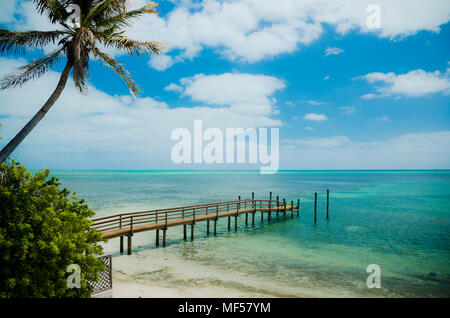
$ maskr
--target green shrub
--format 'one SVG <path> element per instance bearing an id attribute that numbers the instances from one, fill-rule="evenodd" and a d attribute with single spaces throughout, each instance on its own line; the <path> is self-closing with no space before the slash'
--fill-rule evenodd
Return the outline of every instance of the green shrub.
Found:
<path id="1" fill-rule="evenodd" d="M 100 233 L 90 228 L 90 221 L 87 219 L 95 214 L 83 200 L 79 200 L 66 189 L 60 189 L 61 183 L 54 177 L 49 177 L 50 170 L 41 170 L 34 174 L 30 173 L 21 165 L 12 160 L 12 163 L 0 163 L 0 255 L 1 259 L 0 276 L 0 297 L 89 297 L 93 290 L 87 281 L 96 281 L 100 270 L 104 270 L 103 262 L 95 257 L 102 253 L 102 247 L 96 244 L 102 238 Z M 81 272 L 81 288 L 67 288 L 67 279 L 70 274 L 66 271 L 69 264 L 76 264 L 80 266 Z"/>

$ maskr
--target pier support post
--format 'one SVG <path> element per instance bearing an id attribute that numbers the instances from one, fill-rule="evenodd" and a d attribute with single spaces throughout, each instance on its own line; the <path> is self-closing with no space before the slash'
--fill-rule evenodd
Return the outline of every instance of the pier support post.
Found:
<path id="1" fill-rule="evenodd" d="M 279 202 L 279 196 L 276 197 L 277 205 L 277 213 L 276 214 L 278 219 L 279 215 L 279 205 L 280 207 Z"/>
<path id="2" fill-rule="evenodd" d="M 252 227 L 256 226 L 255 225 L 255 212 L 253 212 L 252 215 Z"/>
<path id="3" fill-rule="evenodd" d="M 160 236 L 159 233 L 159 229 L 156 229 L 156 247 L 159 247 L 159 240 Z"/>
<path id="4" fill-rule="evenodd" d="M 317 191 L 315 194 L 314 209 L 314 223 L 318 222 L 317 221 Z"/>
<path id="5" fill-rule="evenodd" d="M 120 254 L 123 254 L 123 236 L 120 236 Z"/>
<path id="6" fill-rule="evenodd" d="M 329 189 L 327 189 L 327 201 L 326 205 L 327 204 L 326 208 L 327 212 L 327 221 L 329 218 Z"/>
<path id="7" fill-rule="evenodd" d="M 163 247 L 166 247 L 166 234 L 167 228 L 164 228 L 163 231 Z"/>
<path id="8" fill-rule="evenodd" d="M 210 220 L 207 220 L 207 236 L 209 236 L 210 232 Z"/>
<path id="9" fill-rule="evenodd" d="M 183 226 L 183 235 L 184 241 L 187 241 L 187 226 L 185 223 Z"/>
<path id="10" fill-rule="evenodd" d="M 192 223 L 191 226 L 191 241 L 194 241 L 194 227 L 195 223 Z"/>
<path id="11" fill-rule="evenodd" d="M 285 221 L 286 219 L 286 215 L 287 211 L 286 202 L 285 198 L 283 198 L 283 213 Z"/>
<path id="12" fill-rule="evenodd" d="M 232 217 L 228 216 L 228 231 L 230 231 L 231 227 L 231 218 Z"/>
<path id="13" fill-rule="evenodd" d="M 217 219 L 218 221 L 217 217 L 214 221 L 214 236 L 218 235 L 217 234 Z"/>
<path id="14" fill-rule="evenodd" d="M 297 199 L 297 216 L 299 216 L 300 208 L 300 199 Z"/>
<path id="15" fill-rule="evenodd" d="M 130 234 L 129 233 L 127 242 L 128 244 L 128 255 L 131 255 L 132 253 L 132 234 Z"/>
<path id="16" fill-rule="evenodd" d="M 235 232 L 237 232 L 237 228 L 238 214 L 236 214 L 235 217 Z"/>
<path id="17" fill-rule="evenodd" d="M 272 192 L 270 192 L 269 206 L 268 219 L 269 224 L 271 220 L 272 204 Z"/>

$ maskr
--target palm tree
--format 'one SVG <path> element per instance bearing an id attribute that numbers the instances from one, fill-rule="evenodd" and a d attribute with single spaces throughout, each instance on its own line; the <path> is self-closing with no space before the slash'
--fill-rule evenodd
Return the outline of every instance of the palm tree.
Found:
<path id="1" fill-rule="evenodd" d="M 102 47 L 124 50 L 130 55 L 137 56 L 160 53 L 161 43 L 149 41 L 142 42 L 127 38 L 124 34 L 124 28 L 130 25 L 133 20 L 146 14 L 157 13 L 154 9 L 157 4 L 152 2 L 137 10 L 127 11 L 124 0 L 33 0 L 39 13 L 47 15 L 52 24 L 59 25 L 56 31 L 29 31 L 19 32 L 0 29 L 0 53 L 24 53 L 26 49 L 41 49 L 49 45 L 58 46 L 55 50 L 41 58 L 18 68 L 19 73 L 5 76 L 0 83 L 1 90 L 22 85 L 41 76 L 54 66 L 62 58 L 66 59 L 65 65 L 56 88 L 43 106 L 22 129 L 0 152 L 0 162 L 5 161 L 16 148 L 47 113 L 57 100 L 64 89 L 71 70 L 74 83 L 79 92 L 83 93 L 87 88 L 86 78 L 88 74 L 90 56 L 100 60 L 115 71 L 127 84 L 133 96 L 140 91 L 130 74 L 122 65 L 107 54 L 101 51 Z M 66 21 L 72 19 L 74 11 L 68 12 L 66 8 L 78 8 L 79 14 L 74 21 Z"/>

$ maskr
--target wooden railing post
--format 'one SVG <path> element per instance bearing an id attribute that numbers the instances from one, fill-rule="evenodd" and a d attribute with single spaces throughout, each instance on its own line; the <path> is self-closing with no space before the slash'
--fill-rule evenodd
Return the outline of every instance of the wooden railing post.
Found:
<path id="1" fill-rule="evenodd" d="M 131 255 L 132 253 L 132 237 L 133 233 L 132 235 L 133 225 L 133 218 L 131 215 L 130 222 L 130 231 L 128 237 L 128 243 L 127 241 L 128 245 L 128 255 Z"/>
<path id="2" fill-rule="evenodd" d="M 185 242 L 187 239 L 187 224 L 183 224 L 183 238 Z M 182 217 L 184 220 L 185 216 L 184 207 L 183 209 L 182 207 Z"/>
<path id="3" fill-rule="evenodd" d="M 211 220 L 207 219 L 207 236 L 209 236 L 210 230 L 210 221 Z M 209 209 L 207 206 L 206 208 L 206 215 L 208 215 L 208 211 Z"/>
<path id="4" fill-rule="evenodd" d="M 237 232 L 237 223 L 239 212 L 240 203 L 238 203 L 237 207 L 237 211 L 235 217 L 235 232 Z M 240 197 L 239 198 L 240 200 Z"/>
<path id="5" fill-rule="evenodd" d="M 228 231 L 230 231 L 231 223 L 231 216 L 228 216 Z M 229 204 L 227 204 L 227 212 L 229 212 Z"/>
<path id="6" fill-rule="evenodd" d="M 123 235 L 121 235 L 120 238 L 120 254 L 123 254 Z M 122 227 L 122 216 L 120 213 L 119 218 L 119 229 L 123 228 Z"/>
<path id="7" fill-rule="evenodd" d="M 195 213 L 196 209 L 194 207 L 193 212 L 193 221 L 191 225 L 191 241 L 195 240 L 194 239 L 194 234 L 195 218 Z"/>
<path id="8" fill-rule="evenodd" d="M 133 216 L 131 216 L 130 221 L 130 233 L 133 234 Z"/>
<path id="9" fill-rule="evenodd" d="M 165 212 L 165 225 L 163 231 L 163 247 L 166 247 L 166 234 L 167 230 L 168 218 L 168 212 Z"/>

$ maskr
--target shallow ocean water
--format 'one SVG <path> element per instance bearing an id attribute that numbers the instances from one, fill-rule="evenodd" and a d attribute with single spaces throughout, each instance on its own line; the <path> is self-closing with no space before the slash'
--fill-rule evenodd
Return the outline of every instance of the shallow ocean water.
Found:
<path id="1" fill-rule="evenodd" d="M 255 171 L 145 171 L 55 170 L 51 173 L 58 177 L 66 187 L 88 202 L 99 217 L 124 212 L 129 212 L 237 199 L 239 195 L 249 199 L 253 190 L 257 199 L 268 199 L 270 191 L 289 201 L 301 199 L 300 216 L 285 219 L 273 217 L 270 225 L 257 214 L 255 227 L 245 227 L 243 215 L 238 218 L 238 232 L 228 232 L 226 218 L 218 221 L 218 237 L 206 237 L 206 223 L 196 224 L 194 242 L 183 242 L 181 226 L 167 230 L 168 247 L 155 249 L 155 232 L 136 233 L 133 238 L 133 256 L 119 255 L 119 239 L 112 239 L 105 246 L 105 252 L 113 254 L 114 282 L 133 283 L 178 290 L 181 295 L 220 297 L 224 295 L 280 297 L 349 296 L 376 297 L 450 297 L 450 171 L 282 171 L 274 175 L 262 175 Z M 365 270 L 370 263 L 381 267 L 381 289 L 368 289 L 366 283 L 369 274 Z M 314 225 L 313 218 L 314 191 L 318 193 L 318 222 Z M 330 189 L 330 219 L 326 221 L 326 189 Z"/>

